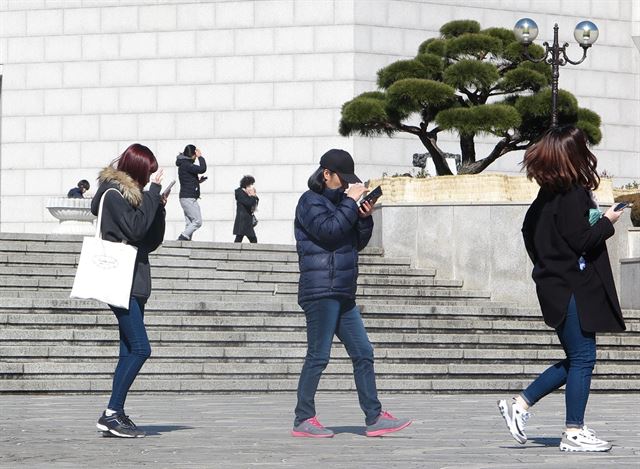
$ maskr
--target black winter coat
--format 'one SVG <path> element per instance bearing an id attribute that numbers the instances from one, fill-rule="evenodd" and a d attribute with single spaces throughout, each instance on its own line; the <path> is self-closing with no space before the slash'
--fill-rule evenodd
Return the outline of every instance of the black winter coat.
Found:
<path id="1" fill-rule="evenodd" d="M 257 207 L 260 199 L 256 196 L 250 196 L 241 188 L 237 188 L 235 191 L 236 207 L 236 214 L 233 231 L 233 235 L 238 235 L 252 237 L 256 237 L 252 221 L 253 217 L 253 213 Z"/>
<path id="2" fill-rule="evenodd" d="M 176 159 L 176 166 L 178 166 L 178 172 L 180 188 L 179 198 L 191 198 L 196 199 L 200 198 L 200 185 L 199 178 L 207 169 L 206 160 L 202 157 L 198 157 L 199 165 L 196 165 L 191 158 L 180 153 Z"/>
<path id="3" fill-rule="evenodd" d="M 67 195 L 68 198 L 85 198 L 81 189 L 77 187 L 70 189 Z"/>
<path id="4" fill-rule="evenodd" d="M 614 235 L 614 228 L 610 220 L 604 216 L 591 227 L 588 219 L 589 209 L 596 207 L 588 191 L 582 187 L 575 187 L 566 193 L 552 193 L 542 188 L 526 214 L 522 230 L 526 249 L 534 265 L 532 273 L 545 323 L 555 329 L 564 321 L 571 295 L 575 296 L 581 326 L 584 331 L 591 332 L 623 331 L 625 327 L 617 295 L 605 240 Z M 578 266 L 580 255 L 586 260 L 586 268 L 581 271 Z"/>
<path id="5" fill-rule="evenodd" d="M 358 252 L 368 245 L 373 229 L 373 217 L 359 218 L 358 207 L 354 200 L 346 196 L 343 190 L 325 189 L 321 195 L 309 190 L 301 196 L 297 205 L 294 226 L 300 273 L 298 292 L 299 305 L 307 301 L 330 297 L 355 299 L 358 273 Z"/>
<path id="6" fill-rule="evenodd" d="M 165 231 L 165 210 L 160 201 L 160 192 L 161 186 L 152 183 L 148 191 L 141 191 L 135 181 L 126 173 L 107 167 L 101 171 L 99 179 L 100 184 L 96 194 L 92 199 L 91 210 L 94 215 L 98 215 L 100 200 L 107 189 L 116 188 L 122 195 L 112 191 L 108 192 L 104 201 L 101 231 L 104 239 L 116 242 L 124 241 L 138 248 L 131 295 L 145 302 L 151 294 L 151 280 L 149 260 L 148 255 L 159 247 L 162 243 Z"/>

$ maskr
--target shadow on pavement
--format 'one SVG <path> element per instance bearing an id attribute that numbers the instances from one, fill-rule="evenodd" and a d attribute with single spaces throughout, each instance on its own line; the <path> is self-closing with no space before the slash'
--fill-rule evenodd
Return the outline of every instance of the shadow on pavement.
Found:
<path id="1" fill-rule="evenodd" d="M 361 426 L 339 426 L 335 427 L 326 427 L 331 430 L 336 434 L 347 433 L 349 433 L 364 436 L 365 436 L 365 428 Z"/>
<path id="2" fill-rule="evenodd" d="M 138 427 L 142 430 L 146 432 L 147 436 L 154 436 L 175 431 L 191 429 L 195 428 L 190 426 L 176 425 L 146 425 Z"/>
<path id="3" fill-rule="evenodd" d="M 194 427 L 178 425 L 146 425 L 137 427 L 142 430 L 146 433 L 146 436 L 158 436 L 170 432 L 189 429 L 193 429 Z M 113 438 L 119 438 L 107 432 L 102 432 L 102 437 Z"/>
<path id="4" fill-rule="evenodd" d="M 528 442 L 539 445 L 540 446 L 550 446 L 559 447 L 561 440 L 561 438 L 557 437 L 532 437 L 528 439 Z"/>
<path id="5" fill-rule="evenodd" d="M 526 445 L 520 445 L 502 446 L 502 448 L 517 449 L 537 448 L 542 447 L 559 447 L 562 438 L 554 437 L 529 437 Z"/>

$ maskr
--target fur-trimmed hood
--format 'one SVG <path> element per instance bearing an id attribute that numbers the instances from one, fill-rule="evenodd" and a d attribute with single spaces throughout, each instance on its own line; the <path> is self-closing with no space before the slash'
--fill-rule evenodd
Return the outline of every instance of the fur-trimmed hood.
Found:
<path id="1" fill-rule="evenodd" d="M 131 176 L 124 172 L 116 169 L 110 166 L 108 166 L 100 171 L 98 180 L 101 186 L 105 184 L 114 185 L 121 193 L 124 198 L 135 208 L 139 207 L 141 205 L 143 196 L 142 191 L 137 183 Z M 101 197 L 103 190 L 99 190 L 96 196 L 100 195 Z"/>

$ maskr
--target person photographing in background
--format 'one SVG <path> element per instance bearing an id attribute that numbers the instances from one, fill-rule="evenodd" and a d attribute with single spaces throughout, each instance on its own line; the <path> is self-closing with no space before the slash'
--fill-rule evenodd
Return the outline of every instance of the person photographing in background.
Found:
<path id="1" fill-rule="evenodd" d="M 354 172 L 354 162 L 350 154 L 343 150 L 332 149 L 320 158 L 320 166 L 307 181 L 309 189 L 300 198 L 296 209 L 294 226 L 300 273 L 297 301 L 305 313 L 307 334 L 307 353 L 299 380 L 292 437 L 330 438 L 335 433 L 321 424 L 316 417 L 315 396 L 322 373 L 328 364 L 334 335 L 343 343 L 353 363 L 354 375 L 360 406 L 365 415 L 366 435 L 372 437 L 401 430 L 412 422 L 408 419 L 399 419 L 384 411 L 378 398 L 375 377 L 373 348 L 370 342 L 358 307 L 355 302 L 358 272 L 358 252 L 366 247 L 371 237 L 373 228 L 372 210 L 375 200 L 358 205 L 357 201 L 368 191 Z"/>
<path id="2" fill-rule="evenodd" d="M 88 181 L 83 179 L 78 182 L 77 187 L 73 188 L 68 191 L 67 198 L 84 198 L 84 194 L 90 189 L 90 185 Z"/>
<path id="3" fill-rule="evenodd" d="M 201 151 L 192 144 L 185 147 L 184 151 L 177 156 L 176 161 L 180 185 L 179 199 L 184 213 L 186 226 L 183 232 L 179 235 L 178 240 L 185 241 L 191 241 L 194 232 L 202 226 L 202 217 L 200 207 L 198 201 L 200 197 L 200 184 L 208 178 L 200 175 L 206 172 L 207 166 L 205 158 L 201 156 Z M 198 159 L 198 164 L 194 164 L 196 159 Z"/>
<path id="4" fill-rule="evenodd" d="M 251 243 L 257 243 L 257 237 L 254 229 L 258 222 L 255 214 L 259 201 L 256 193 L 255 184 L 255 178 L 249 175 L 245 175 L 240 182 L 240 187 L 235 190 L 236 208 L 236 215 L 234 225 L 233 234 L 236 236 L 234 242 L 241 243 L 245 235 Z"/>

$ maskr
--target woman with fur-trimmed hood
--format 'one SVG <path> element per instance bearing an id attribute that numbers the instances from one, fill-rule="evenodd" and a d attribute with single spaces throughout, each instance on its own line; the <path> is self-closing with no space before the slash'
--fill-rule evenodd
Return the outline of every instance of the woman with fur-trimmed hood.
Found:
<path id="1" fill-rule="evenodd" d="M 101 231 L 103 239 L 115 242 L 125 242 L 138 248 L 129 307 L 125 309 L 109 305 L 118 320 L 120 339 L 120 358 L 114 374 L 112 394 L 107 408 L 98 421 L 97 428 L 118 437 L 141 437 L 145 436 L 124 412 L 124 405 L 128 391 L 151 351 L 144 323 L 144 309 L 151 292 L 151 281 L 149 255 L 161 245 L 165 230 L 165 199 L 160 194 L 163 170 L 158 170 L 157 160 L 148 147 L 138 144 L 133 144 L 127 148 L 121 156 L 100 172 L 98 189 L 92 201 L 91 212 L 98 216 L 100 200 L 104 197 Z M 150 180 L 149 191 L 142 191 Z M 105 193 L 111 187 L 117 190 Z"/>

